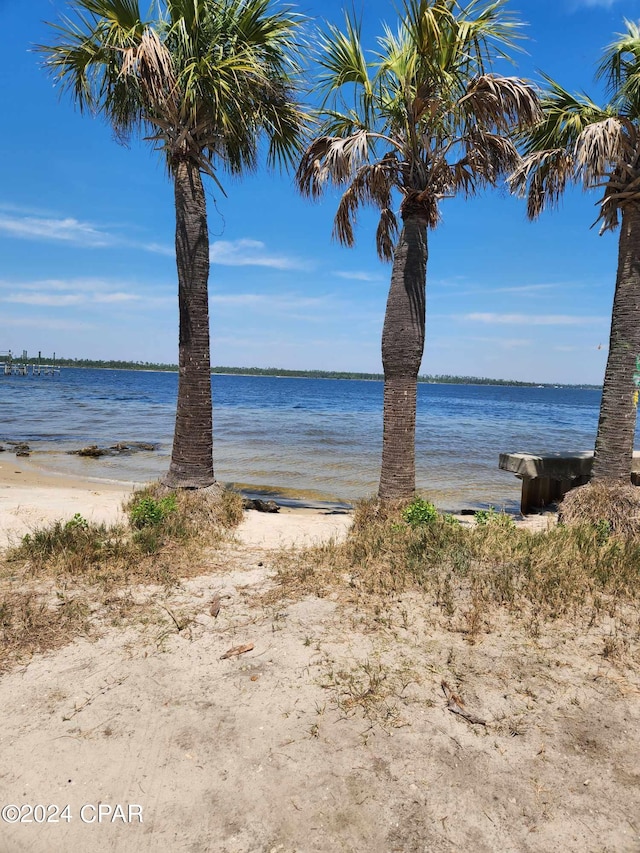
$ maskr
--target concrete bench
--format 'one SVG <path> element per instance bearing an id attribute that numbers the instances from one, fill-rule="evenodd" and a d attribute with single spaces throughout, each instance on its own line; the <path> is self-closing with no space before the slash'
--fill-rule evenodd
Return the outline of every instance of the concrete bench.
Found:
<path id="1" fill-rule="evenodd" d="M 555 501 L 559 500 L 570 490 L 589 481 L 593 459 L 593 451 L 581 451 L 574 453 L 563 453 L 540 455 L 520 453 L 502 453 L 499 458 L 499 468 L 513 473 L 522 480 L 521 513 L 526 516 L 532 509 L 540 509 Z M 631 481 L 636 485 L 640 485 L 640 451 L 634 451 L 632 465 Z"/>

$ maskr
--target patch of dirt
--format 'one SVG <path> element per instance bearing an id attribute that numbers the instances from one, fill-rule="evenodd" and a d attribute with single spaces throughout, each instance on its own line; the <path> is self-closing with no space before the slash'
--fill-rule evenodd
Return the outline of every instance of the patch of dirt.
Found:
<path id="1" fill-rule="evenodd" d="M 239 542 L 213 557 L 210 574 L 185 581 L 176 591 L 136 590 L 155 614 L 144 623 L 116 629 L 102 625 L 98 640 L 81 639 L 5 675 L 0 682 L 1 804 L 69 804 L 70 821 L 2 825 L 1 853 L 189 851 L 195 853 L 434 853 L 467 850 L 477 853 L 639 853 L 640 747 L 640 681 L 637 637 L 620 656 L 604 657 L 603 645 L 611 628 L 606 622 L 588 627 L 565 621 L 546 625 L 538 638 L 502 610 L 491 617 L 491 628 L 473 642 L 426 597 L 413 593 L 389 598 L 383 612 L 326 597 L 262 606 L 259 596 L 272 586 L 274 553 L 259 534 L 242 537 Z M 140 804 L 144 822 L 82 822 L 83 804 Z M 474 723 L 449 709 L 443 681 L 466 712 L 485 723 Z M 253 644 L 251 651 L 222 660 L 229 648 Z"/>

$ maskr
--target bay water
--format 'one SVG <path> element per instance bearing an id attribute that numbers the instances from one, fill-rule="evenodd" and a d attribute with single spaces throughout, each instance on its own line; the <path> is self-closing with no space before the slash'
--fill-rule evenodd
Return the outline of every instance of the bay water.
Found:
<path id="1" fill-rule="evenodd" d="M 378 481 L 382 439 L 383 382 L 258 376 L 214 375 L 212 379 L 214 406 L 214 467 L 218 481 L 237 485 L 251 495 L 270 495 L 290 503 L 348 503 L 375 493 Z M 63 368 L 59 377 L 0 376 L 0 443 L 25 440 L 32 449 L 30 464 L 69 475 L 126 482 L 143 482 L 156 479 L 167 470 L 170 458 L 178 378 L 177 373 Z M 500 452 L 567 452 L 593 449 L 600 401 L 600 391 L 568 388 L 419 384 L 416 437 L 417 488 L 444 510 L 494 506 L 512 511 L 519 505 L 520 483 L 512 474 L 497 469 Z M 93 443 L 102 447 L 135 441 L 154 443 L 158 450 L 92 459 L 67 453 Z"/>

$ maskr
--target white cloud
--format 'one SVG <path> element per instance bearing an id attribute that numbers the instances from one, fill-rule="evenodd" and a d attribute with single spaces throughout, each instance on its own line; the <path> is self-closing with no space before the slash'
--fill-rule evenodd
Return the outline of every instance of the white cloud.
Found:
<path id="1" fill-rule="evenodd" d="M 466 340 L 470 342 L 488 344 L 506 349 L 510 349 L 526 347 L 530 347 L 533 343 L 531 339 L 511 338 L 481 337 L 477 337 L 468 337 Z"/>
<path id="2" fill-rule="evenodd" d="M 267 294 L 263 293 L 215 293 L 210 296 L 210 302 L 215 305 L 223 306 L 255 308 L 275 313 L 287 313 L 301 309 L 316 309 L 330 307 L 332 301 L 330 297 L 307 297 L 292 293 Z"/>
<path id="3" fill-rule="evenodd" d="M 49 316 L 42 317 L 24 316 L 18 317 L 4 316 L 2 324 L 8 327 L 25 328 L 29 329 L 36 328 L 41 328 L 46 330 L 69 331 L 92 331 L 98 328 L 95 324 L 79 321 L 56 319 Z"/>
<path id="4" fill-rule="evenodd" d="M 137 249 L 167 257 L 175 257 L 175 250 L 173 246 L 153 241 L 148 242 L 132 240 L 111 232 L 102 227 L 70 217 L 59 217 L 33 214 L 17 207 L 0 202 L 0 235 L 21 239 L 63 243 L 84 248 L 107 248 L 119 246 Z M 210 260 L 212 264 L 231 266 L 256 266 L 282 270 L 309 270 L 312 264 L 299 258 L 270 253 L 263 242 L 246 238 L 233 241 L 215 240 L 210 247 Z"/>
<path id="5" fill-rule="evenodd" d="M 309 264 L 299 259 L 269 254 L 266 250 L 266 246 L 263 242 L 245 238 L 232 241 L 216 241 L 211 244 L 210 251 L 210 259 L 212 264 L 231 266 L 259 266 L 283 270 L 301 270 L 309 268 Z"/>
<path id="6" fill-rule="evenodd" d="M 151 242 L 153 243 L 144 243 L 140 244 L 140 248 L 152 253 L 158 254 L 169 257 L 175 257 L 175 250 L 172 246 Z"/>
<path id="7" fill-rule="evenodd" d="M 109 231 L 103 227 L 79 220 L 73 217 L 58 217 L 31 211 L 7 204 L 0 204 L 0 235 L 27 240 L 60 242 L 84 248 L 107 248 L 117 246 L 135 248 L 169 257 L 175 257 L 175 249 L 171 246 L 156 242 L 135 241 Z"/>
<path id="8" fill-rule="evenodd" d="M 56 279 L 21 282 L 0 280 L 0 302 L 28 306 L 69 307 L 84 305 L 114 305 L 131 303 L 145 300 L 145 305 L 156 306 L 176 303 L 175 297 L 158 295 L 159 289 L 154 286 L 153 295 L 149 296 L 146 286 L 134 283 L 87 278 L 65 280 Z"/>
<path id="9" fill-rule="evenodd" d="M 88 223 L 84 223 L 71 217 L 61 219 L 19 215 L 11 216 L 0 214 L 0 231 L 11 236 L 23 239 L 60 241 L 91 248 L 100 248 L 113 245 L 116 240 L 113 236 L 101 231 Z"/>
<path id="10" fill-rule="evenodd" d="M 496 288 L 486 292 L 499 293 L 511 293 L 520 294 L 535 293 L 559 287 L 558 285 L 552 284 L 533 284 L 531 285 L 520 285 Z"/>
<path id="11" fill-rule="evenodd" d="M 36 293 L 18 293 L 2 298 L 3 302 L 15 304 L 57 307 L 64 307 L 81 304 L 87 301 L 85 296 L 81 294 L 58 294 Z"/>
<path id="12" fill-rule="evenodd" d="M 122 303 L 134 301 L 139 301 L 142 297 L 139 295 L 131 293 L 119 292 L 113 292 L 115 293 L 95 294 L 94 297 L 94 302 L 101 304 L 107 304 Z"/>
<path id="13" fill-rule="evenodd" d="M 383 280 L 380 275 L 362 271 L 336 271 L 335 275 L 341 278 L 349 280 L 369 282 L 377 282 Z"/>
<path id="14" fill-rule="evenodd" d="M 592 8 L 600 7 L 603 8 L 611 8 L 617 0 L 574 0 L 574 9 L 583 7 Z"/>
<path id="15" fill-rule="evenodd" d="M 576 326 L 604 322 L 602 317 L 585 317 L 570 315 L 541 315 L 519 314 L 479 313 L 469 313 L 471 314 L 460 315 L 457 319 L 488 324 L 509 325 L 558 325 Z"/>

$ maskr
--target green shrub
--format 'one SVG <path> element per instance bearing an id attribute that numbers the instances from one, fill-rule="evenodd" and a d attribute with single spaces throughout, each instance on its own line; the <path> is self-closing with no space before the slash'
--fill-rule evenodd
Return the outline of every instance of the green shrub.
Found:
<path id="1" fill-rule="evenodd" d="M 474 515 L 476 525 L 481 526 L 496 526 L 508 529 L 515 527 L 515 522 L 510 516 L 503 512 L 497 512 L 495 507 L 491 506 L 486 510 L 478 510 Z"/>
<path id="2" fill-rule="evenodd" d="M 418 527 L 430 524 L 437 520 L 439 515 L 437 510 L 434 504 L 421 498 L 417 497 L 402 512 L 402 519 L 412 527 Z"/>
<path id="3" fill-rule="evenodd" d="M 132 503 L 129 509 L 129 515 L 132 526 L 139 530 L 149 527 L 157 527 L 163 523 L 171 513 L 175 512 L 177 508 L 177 501 L 174 493 L 158 499 L 150 496 L 142 497 Z"/>
<path id="4" fill-rule="evenodd" d="M 66 531 L 71 531 L 78 530 L 87 531 L 89 528 L 89 523 L 80 513 L 76 513 L 73 518 L 66 522 L 64 527 Z"/>

